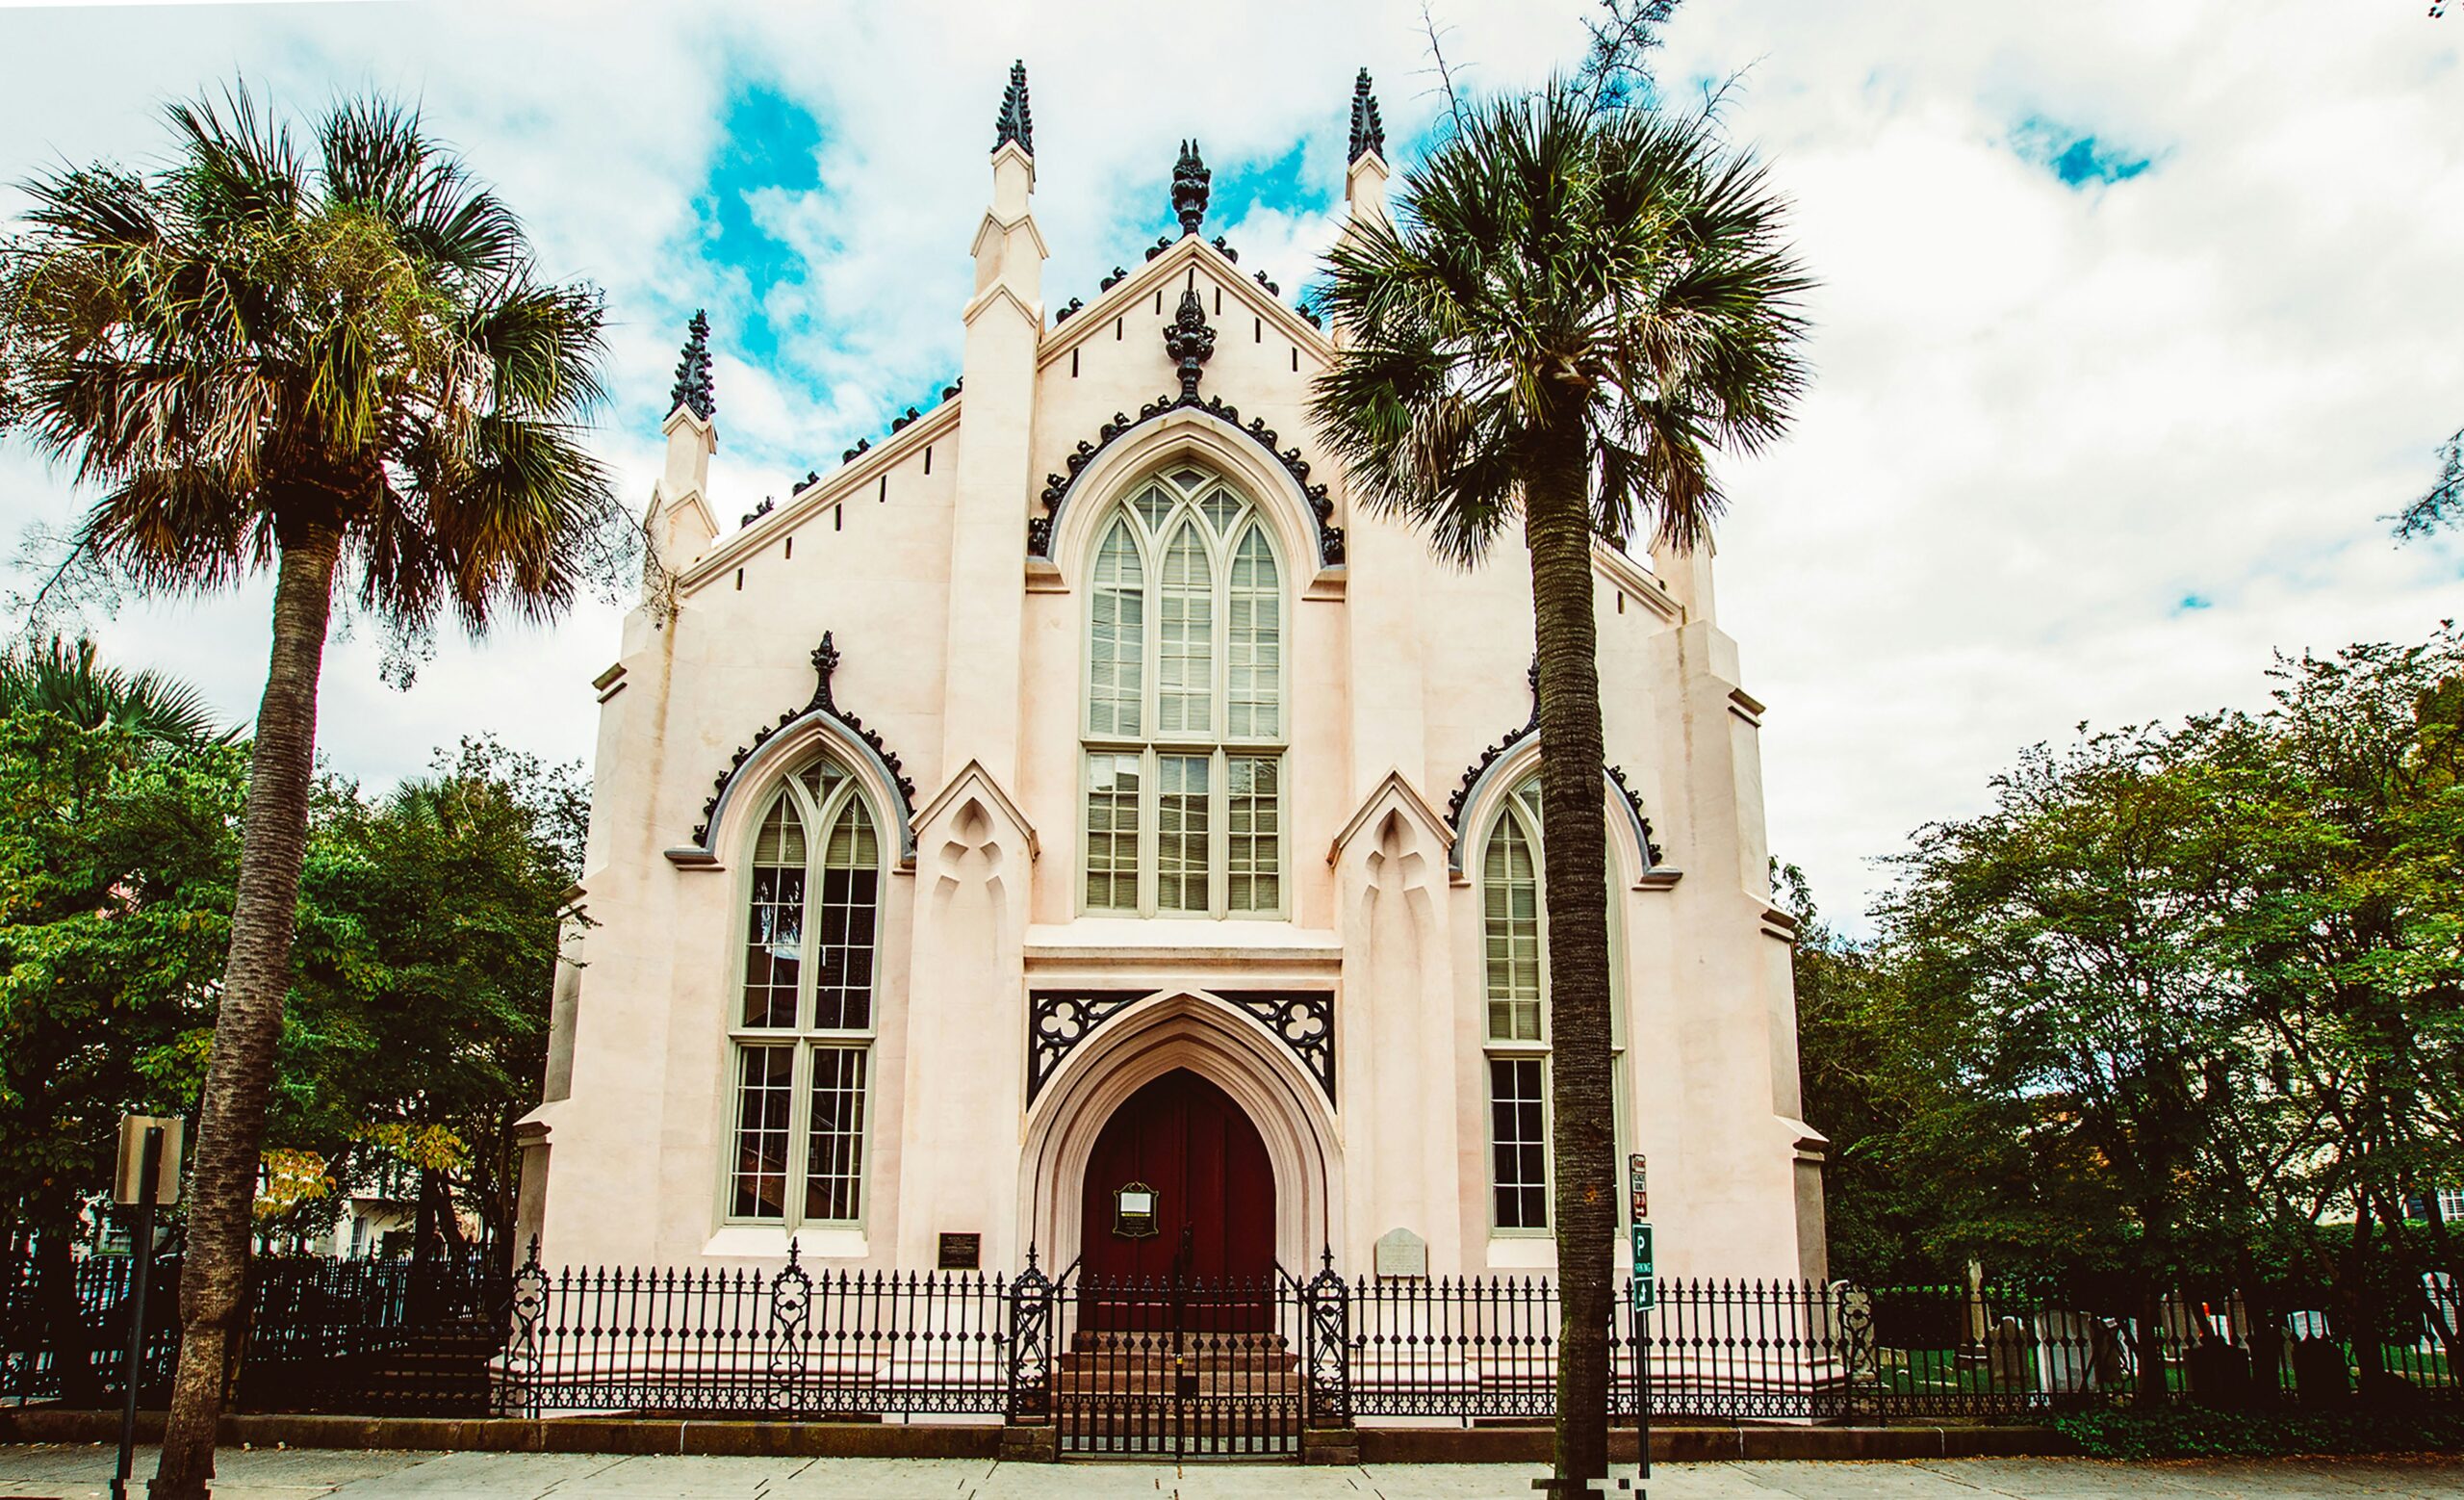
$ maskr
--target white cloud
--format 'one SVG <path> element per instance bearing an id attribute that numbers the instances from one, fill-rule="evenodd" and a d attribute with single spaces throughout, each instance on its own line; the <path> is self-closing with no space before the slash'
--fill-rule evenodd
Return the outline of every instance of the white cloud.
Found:
<path id="1" fill-rule="evenodd" d="M 1734 513 L 1722 533 L 1721 608 L 1770 714 L 1765 744 L 1774 848 L 1808 866 L 1834 909 L 1860 907 L 1910 826 L 1980 805 L 1987 778 L 2034 737 L 2262 697 L 2269 651 L 2421 634 L 2457 607 L 2464 545 L 2392 546 L 2379 519 L 2427 481 L 2434 442 L 2464 420 L 2464 105 L 2457 25 L 2407 8 L 2095 0 L 2049 9 L 1923 0 L 1687 0 L 1663 59 L 1676 91 L 1748 70 L 1725 114 L 1732 135 L 1768 155 L 1816 275 L 1815 383 L 1791 440 L 1731 473 Z M 817 467 L 953 373 L 992 116 L 1011 58 L 1030 62 L 1050 305 L 1136 259 L 1168 220 L 1164 192 L 1178 139 L 1198 135 L 1223 193 L 1305 142 L 1300 183 L 1332 212 L 1352 69 L 1373 69 L 1397 152 L 1437 110 L 1413 4 L 1281 4 L 1252 6 L 559 7 L 526 3 L 0 12 L 0 177 L 161 148 L 154 105 L 240 72 L 295 105 L 371 84 L 411 95 L 526 217 L 551 271 L 606 286 L 620 422 L 602 436 L 629 501 L 646 497 L 657 456 L 655 423 L 685 315 L 713 309 L 724 445 L 714 475 L 726 522 Z M 612 612 L 593 607 L 552 631 L 445 644 L 408 695 L 380 687 L 365 635 L 331 654 L 322 737 L 336 765 L 380 782 L 421 766 L 431 745 L 480 727 L 559 758 L 587 756 L 596 719 L 586 682 L 615 649 Z M 805 264 L 770 284 L 706 261 L 697 214 L 732 93 L 774 90 L 821 122 L 820 193 L 757 194 L 754 216 Z M 265 653 L 262 590 L 128 612 L 103 630 L 108 650 L 194 677 L 234 718 L 253 708 Z M 1578 53 L 1582 4 L 1451 1 L 1447 52 L 1476 86 L 1526 83 Z M 1278 203 L 1224 226 L 1252 269 L 1297 292 L 1335 220 Z M 2034 121 L 2153 164 L 2132 179 L 2077 192 L 2013 147 Z M 0 456 L 0 530 L 75 513 L 66 488 L 13 450 Z M 748 364 L 741 340 L 757 310 L 780 331 L 778 357 Z"/>

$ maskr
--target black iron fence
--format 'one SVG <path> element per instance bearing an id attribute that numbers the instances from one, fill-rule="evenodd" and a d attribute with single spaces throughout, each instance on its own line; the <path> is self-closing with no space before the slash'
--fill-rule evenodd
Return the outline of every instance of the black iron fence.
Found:
<path id="1" fill-rule="evenodd" d="M 509 1278 L 463 1268 L 304 1259 L 259 1260 L 235 1403 L 242 1409 L 529 1416 L 603 1413 L 979 1419 L 1053 1425 L 1063 1451 L 1270 1456 L 1297 1451 L 1304 1429 L 1389 1421 L 1545 1420 L 1553 1410 L 1559 1336 L 1556 1288 L 1545 1278 L 1350 1279 L 1326 1266 L 1245 1282 L 1113 1283 L 1030 1265 L 1019 1276 L 829 1270 L 543 1268 L 534 1257 Z M 1661 1280 L 1648 1310 L 1623 1285 L 1608 1335 L 1616 1419 L 1997 1420 L 2135 1400 L 2150 1382 L 2161 1398 L 2227 1406 L 2458 1400 L 2451 1308 L 2428 1297 L 2358 1335 L 2327 1310 L 2254 1319 L 2239 1302 L 2163 1304 L 2150 1326 L 2045 1290 Z M 120 1392 L 129 1261 L 77 1261 L 58 1283 L 22 1265 L 0 1272 L 0 1404 L 111 1405 Z M 149 1322 L 141 1396 L 160 1400 L 175 1351 L 176 1263 L 164 1262 Z"/>

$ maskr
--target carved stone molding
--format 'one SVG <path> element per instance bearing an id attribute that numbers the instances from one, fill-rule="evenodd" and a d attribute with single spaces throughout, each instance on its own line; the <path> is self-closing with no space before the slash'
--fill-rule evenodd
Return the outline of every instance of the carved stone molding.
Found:
<path id="1" fill-rule="evenodd" d="M 1253 1016 L 1289 1047 L 1322 1088 L 1331 1105 L 1336 1099 L 1335 1019 L 1333 995 L 1329 992 L 1299 991 L 1215 992 L 1215 996 Z"/>
<path id="2" fill-rule="evenodd" d="M 1036 992 L 1029 996 L 1027 1045 L 1027 1099 L 1031 1104 L 1068 1055 L 1106 1021 L 1151 992 Z"/>
<path id="3" fill-rule="evenodd" d="M 1173 322 L 1165 328 L 1163 337 L 1167 354 L 1176 362 L 1181 388 L 1178 404 L 1195 404 L 1202 369 L 1214 351 L 1216 331 L 1206 323 L 1203 302 L 1194 286 L 1184 291 L 1178 302 Z"/>
<path id="4" fill-rule="evenodd" d="M 1039 991 L 1030 993 L 1027 1036 L 1027 1099 L 1031 1104 L 1073 1051 L 1113 1017 L 1148 996 L 1152 992 L 1085 991 Z M 1259 1022 L 1289 1048 L 1333 1104 L 1336 1095 L 1333 993 L 1312 991 L 1208 992 Z"/>
<path id="5" fill-rule="evenodd" d="M 714 779 L 714 791 L 703 807 L 703 820 L 693 831 L 691 844 L 706 848 L 717 809 L 745 763 L 772 738 L 799 721 L 817 713 L 833 717 L 873 752 L 902 800 L 904 823 L 911 827 L 914 816 L 914 785 L 904 772 L 899 756 L 886 745 L 879 735 L 834 702 L 832 680 L 841 658 L 834 644 L 834 633 L 826 633 L 810 658 L 817 679 L 813 694 L 805 706 L 783 711 L 775 722 L 757 730 L 750 744 L 737 747 L 728 768 Z"/>
<path id="6" fill-rule="evenodd" d="M 1119 411 L 1102 426 L 1095 441 L 1081 440 L 1065 459 L 1066 474 L 1049 474 L 1040 499 L 1044 513 L 1029 520 L 1027 545 L 1030 556 L 1050 559 L 1053 534 L 1062 509 L 1086 468 L 1114 443 L 1145 424 L 1188 407 L 1218 417 L 1261 447 L 1292 476 L 1307 501 L 1315 524 L 1322 566 L 1341 566 L 1346 560 L 1345 530 L 1332 524 L 1333 508 L 1327 484 L 1310 482 L 1311 466 L 1296 448 L 1278 449 L 1279 435 L 1257 417 L 1243 426 L 1238 408 L 1218 396 L 1197 400 L 1192 388 L 1179 397 L 1164 396 L 1142 406 L 1135 418 Z"/>
<path id="7" fill-rule="evenodd" d="M 1465 815 L 1475 792 L 1505 754 L 1538 734 L 1537 665 L 1536 658 L 1527 675 L 1533 700 L 1530 718 L 1483 750 L 1480 756 L 1468 767 L 1448 800 L 1447 818 L 1455 836 L 1450 863 L 1458 873 L 1464 869 L 1465 849 L 1471 831 L 1465 825 Z M 1644 854 L 1646 871 L 1660 865 L 1664 857 L 1637 792 L 1631 788 L 1621 766 L 1604 763 L 1603 774 L 1608 788 L 1616 793 L 1629 814 L 1631 828 Z"/>

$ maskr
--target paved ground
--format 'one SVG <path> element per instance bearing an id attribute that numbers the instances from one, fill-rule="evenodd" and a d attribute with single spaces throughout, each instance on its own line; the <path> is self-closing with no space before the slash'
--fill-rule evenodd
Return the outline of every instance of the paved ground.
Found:
<path id="1" fill-rule="evenodd" d="M 633 1500 L 1534 1500 L 1528 1482 L 1540 1469 L 1515 1465 L 1430 1465 L 1336 1469 L 1257 1466 L 1005 1465 L 974 1461 L 822 1460 L 318 1451 L 237 1451 L 220 1457 L 218 1500 L 296 1500 L 324 1495 L 457 1500 L 535 1500 L 603 1496 Z M 2464 1459 L 2118 1463 L 2074 1460 L 1983 1460 L 1861 1463 L 1829 1461 L 1661 1465 L 1649 1484 L 1655 1500 L 2130 1500 L 2140 1497 L 2464 1497 Z M 106 1494 L 114 1454 L 106 1446 L 0 1446 L 0 1500 L 78 1500 Z M 152 1471 L 150 1451 L 136 1469 L 141 1479 Z"/>

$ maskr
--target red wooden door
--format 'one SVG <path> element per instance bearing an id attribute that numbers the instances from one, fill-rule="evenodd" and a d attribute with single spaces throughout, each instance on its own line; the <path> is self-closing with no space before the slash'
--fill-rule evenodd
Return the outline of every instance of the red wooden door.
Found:
<path id="1" fill-rule="evenodd" d="M 1118 1107 L 1096 1140 L 1083 1186 L 1082 1264 L 1089 1281 L 1264 1286 L 1274 1273 L 1274 1184 L 1263 1140 L 1239 1105 L 1217 1086 L 1188 1070 L 1175 1070 L 1145 1085 Z M 1116 1231 L 1116 1191 L 1132 1183 L 1144 1184 L 1156 1193 L 1155 1234 L 1129 1238 Z"/>

